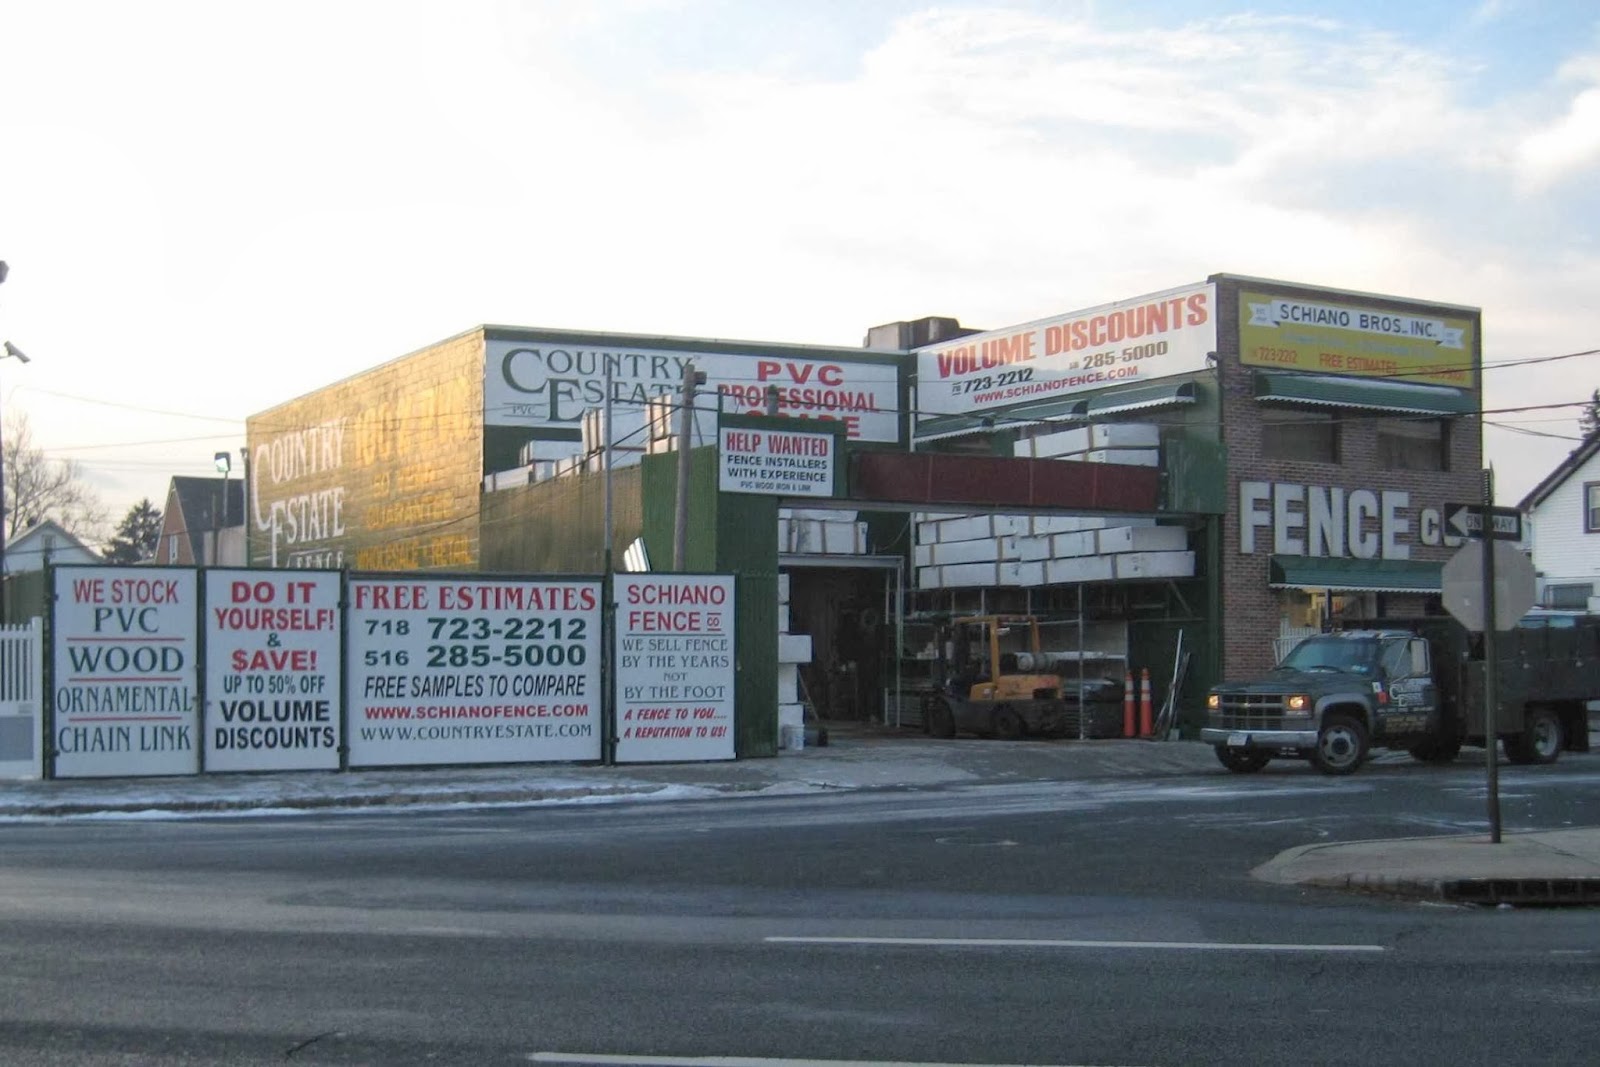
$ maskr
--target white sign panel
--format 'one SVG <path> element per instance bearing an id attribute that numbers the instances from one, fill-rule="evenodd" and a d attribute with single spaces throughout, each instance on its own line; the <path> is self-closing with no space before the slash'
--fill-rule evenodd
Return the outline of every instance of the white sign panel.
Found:
<path id="1" fill-rule="evenodd" d="M 719 433 L 720 465 L 719 488 L 723 491 L 788 496 L 832 496 L 834 491 L 835 435 L 763 429 L 737 429 L 724 427 Z"/>
<path id="2" fill-rule="evenodd" d="M 348 583 L 348 647 L 349 764 L 355 766 L 599 760 L 601 752 L 600 638 L 602 589 L 598 580 L 439 579 L 394 575 L 353 578 Z"/>
<path id="3" fill-rule="evenodd" d="M 208 771 L 249 771 L 338 768 L 340 735 L 340 585 L 338 573 L 309 571 L 209 570 L 205 572 L 204 630 L 206 639 L 205 766 Z"/>
<path id="4" fill-rule="evenodd" d="M 702 353 L 564 343 L 559 341 L 491 340 L 487 342 L 484 393 L 484 425 L 540 429 L 579 429 L 584 410 L 603 407 L 608 364 L 615 404 L 643 410 L 650 397 L 674 394 L 681 386 L 686 362 L 707 375 L 706 390 L 715 392 L 723 413 L 766 414 L 768 387 L 775 388 L 779 415 L 843 421 L 850 439 L 893 442 L 898 439 L 898 377 L 895 362 L 857 362 L 759 354 Z"/>
<path id="5" fill-rule="evenodd" d="M 620 574 L 615 577 L 616 611 L 617 760 L 621 762 L 726 760 L 734 758 L 734 579 L 730 576 Z"/>
<path id="6" fill-rule="evenodd" d="M 71 567 L 54 571 L 54 722 L 55 772 L 58 777 L 81 777 L 190 774 L 198 771 L 197 581 L 194 570 L 173 568 Z"/>
<path id="7" fill-rule="evenodd" d="M 1018 326 L 972 335 L 918 350 L 916 404 L 919 421 L 941 416 L 968 414 L 1026 403 L 1070 398 L 1077 394 L 1119 384 L 1134 384 L 1205 369 L 1207 355 L 1217 350 L 1215 285 L 1206 284 L 1166 291 Z"/>

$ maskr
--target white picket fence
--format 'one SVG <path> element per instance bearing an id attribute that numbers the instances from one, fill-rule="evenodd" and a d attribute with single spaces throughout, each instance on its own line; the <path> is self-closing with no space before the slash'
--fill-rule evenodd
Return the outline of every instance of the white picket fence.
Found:
<path id="1" fill-rule="evenodd" d="M 38 778 L 42 776 L 42 687 L 42 632 L 39 619 L 35 619 L 27 626 L 0 626 L 0 779 Z"/>

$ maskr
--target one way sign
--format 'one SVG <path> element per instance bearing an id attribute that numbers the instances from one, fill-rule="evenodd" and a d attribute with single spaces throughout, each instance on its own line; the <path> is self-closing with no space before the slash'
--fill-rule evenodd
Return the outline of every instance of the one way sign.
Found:
<path id="1" fill-rule="evenodd" d="M 1484 538 L 1485 517 L 1489 518 L 1491 539 L 1517 541 L 1522 539 L 1522 513 L 1519 509 L 1506 507 L 1494 507 L 1480 504 L 1446 503 L 1445 508 L 1446 522 L 1452 532 L 1463 537 L 1477 539 Z"/>

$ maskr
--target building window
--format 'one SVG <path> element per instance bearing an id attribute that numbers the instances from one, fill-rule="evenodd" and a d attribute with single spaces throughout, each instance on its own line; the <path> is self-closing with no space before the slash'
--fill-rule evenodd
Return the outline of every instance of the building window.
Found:
<path id="1" fill-rule="evenodd" d="M 168 562 L 177 562 L 179 541 L 178 535 L 173 534 L 168 537 Z"/>
<path id="2" fill-rule="evenodd" d="M 1593 583 L 1572 583 L 1568 584 L 1552 584 L 1545 587 L 1542 606 L 1549 608 L 1586 610 L 1588 605 L 1588 601 L 1593 592 Z"/>
<path id="3" fill-rule="evenodd" d="M 1428 418 L 1385 418 L 1374 420 L 1378 465 L 1386 470 L 1444 471 L 1448 469 L 1448 449 L 1449 431 L 1447 420 Z"/>
<path id="4" fill-rule="evenodd" d="M 1591 482 L 1584 485 L 1585 532 L 1600 532 L 1600 482 Z"/>
<path id="5" fill-rule="evenodd" d="M 1338 424 L 1331 414 L 1291 408 L 1279 408 L 1263 406 L 1261 410 L 1262 424 L 1262 449 L 1264 456 L 1274 459 L 1307 461 L 1331 464 L 1338 464 Z"/>

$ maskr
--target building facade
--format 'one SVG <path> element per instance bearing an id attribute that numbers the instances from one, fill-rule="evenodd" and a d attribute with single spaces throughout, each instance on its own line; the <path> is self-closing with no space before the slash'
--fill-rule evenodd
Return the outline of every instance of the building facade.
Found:
<path id="1" fill-rule="evenodd" d="M 605 547 L 671 566 L 676 465 L 658 454 L 677 445 L 645 411 L 680 393 L 688 369 L 706 375 L 691 423 L 689 569 L 725 569 L 785 582 L 781 612 L 759 625 L 812 636 L 809 662 L 779 705 L 808 700 L 836 713 L 898 722 L 898 697 L 933 651 L 918 622 L 980 611 L 1024 612 L 1045 619 L 1051 645 L 1075 650 L 1092 673 L 1119 680 L 1125 671 L 1149 670 L 1160 701 L 1175 682 L 1187 698 L 1222 677 L 1270 667 L 1280 641 L 1344 618 L 1437 613 L 1440 569 L 1456 545 L 1442 524 L 1444 504 L 1481 499 L 1481 318 L 1474 308 L 1216 273 L 1203 281 L 1000 330 L 973 332 L 948 317 L 874 326 L 863 350 L 483 326 L 259 414 L 248 421 L 250 564 L 383 570 L 598 571 Z M 784 425 L 822 418 L 839 431 L 837 490 L 828 497 L 752 498 L 717 478 L 719 423 L 725 415 L 776 417 Z M 600 473 L 640 467 L 603 484 L 626 537 L 602 547 Z"/>

